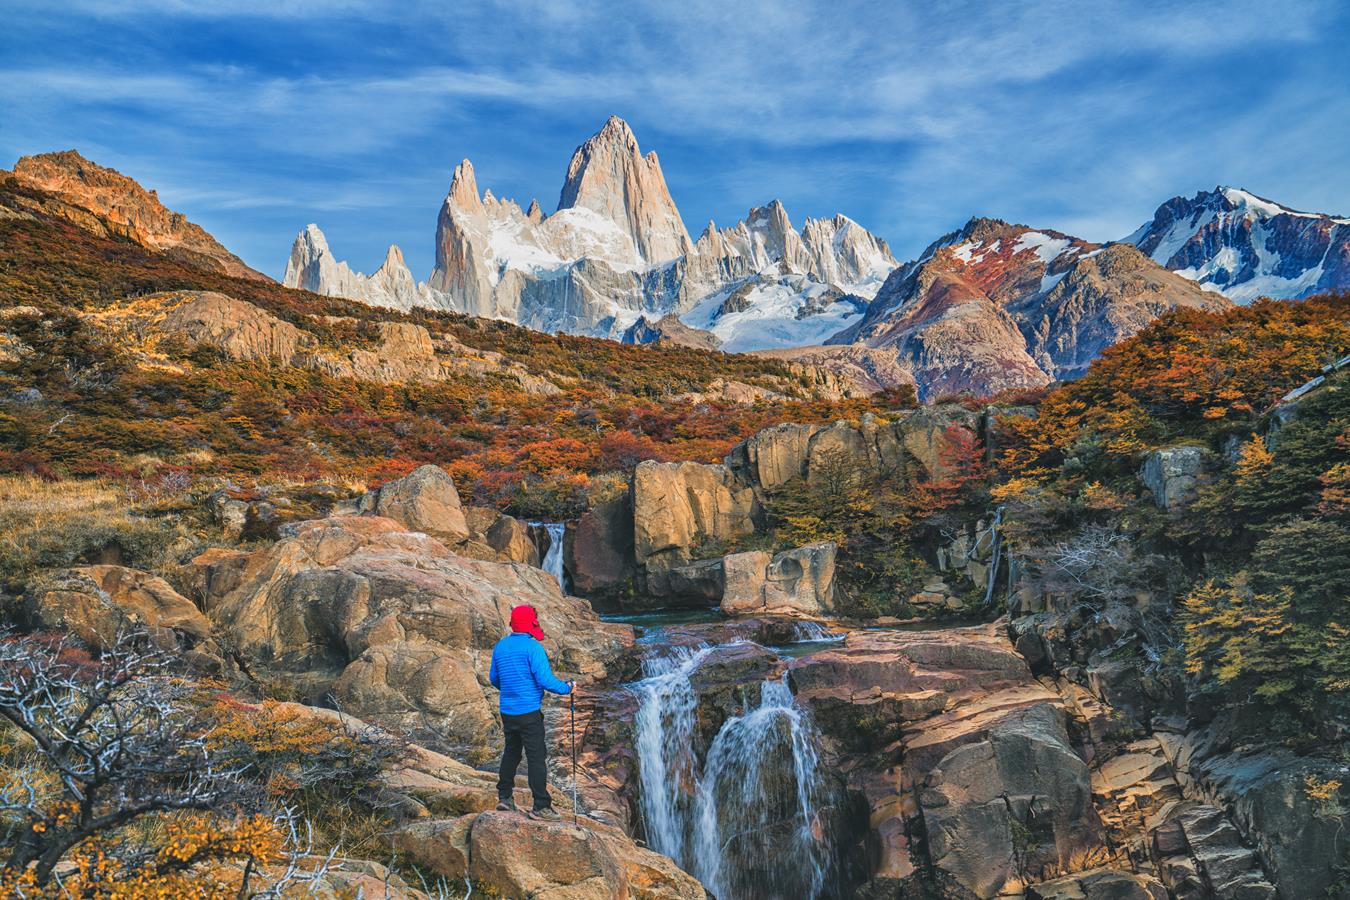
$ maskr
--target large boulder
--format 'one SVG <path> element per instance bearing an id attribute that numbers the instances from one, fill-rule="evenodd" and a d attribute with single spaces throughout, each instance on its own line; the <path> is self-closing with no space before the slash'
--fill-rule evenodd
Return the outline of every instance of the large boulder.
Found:
<path id="1" fill-rule="evenodd" d="M 205 596 L 207 613 L 255 675 L 281 679 L 299 696 L 313 703 L 331 696 L 352 713 L 417 733 L 430 732 L 474 761 L 489 759 L 498 743 L 494 690 L 486 683 L 491 648 L 506 631 L 510 607 L 527 602 L 538 610 L 551 660 L 560 673 L 600 679 L 633 640 L 630 627 L 601 623 L 585 601 L 564 596 L 553 578 L 531 565 L 476 560 L 454 555 L 439 541 L 384 517 L 333 517 L 287 526 L 288 535 L 272 546 L 249 553 L 207 552 L 193 561 L 189 578 Z"/>
<path id="2" fill-rule="evenodd" d="M 665 463 L 645 461 L 636 466 L 632 484 L 635 560 L 645 570 L 647 591 L 656 595 L 665 595 L 671 592 L 665 575 L 671 568 L 691 562 L 695 549 L 706 542 L 727 541 L 752 533 L 755 528 L 758 506 L 752 490 L 738 482 L 726 466 L 694 463 Z"/>
<path id="3" fill-rule="evenodd" d="M 352 504 L 350 511 L 360 514 L 386 517 L 401 523 L 411 529 L 451 541 L 468 539 L 470 532 L 458 494 L 452 479 L 443 469 L 433 465 L 424 465 L 405 476 L 366 493 Z"/>
<path id="4" fill-rule="evenodd" d="M 516 813 L 487 812 L 451 820 L 436 820 L 413 823 L 395 835 L 395 846 L 413 862 L 445 877 L 464 878 L 495 896 L 537 898 L 541 900 L 704 900 L 706 893 L 698 881 L 678 868 L 669 858 L 639 847 L 621 830 L 584 818 L 553 823 L 537 821 Z"/>
<path id="5" fill-rule="evenodd" d="M 565 533 L 565 567 L 571 577 L 573 589 L 584 597 L 624 590 L 634 576 L 634 524 L 632 502 L 626 493 L 618 497 L 598 504 L 580 517 Z"/>
<path id="6" fill-rule="evenodd" d="M 768 615 L 818 617 L 829 614 L 833 609 L 836 544 L 828 541 L 808 545 L 772 555 L 761 550 L 728 555 L 722 559 L 723 587 L 720 604 L 722 612 L 732 616 L 757 616 Z"/>
<path id="7" fill-rule="evenodd" d="M 1187 445 L 1156 450 L 1149 454 L 1139 472 L 1139 479 L 1152 494 L 1153 500 L 1158 507 L 1170 510 L 1180 508 L 1193 498 L 1198 484 L 1206 469 L 1205 451 L 1203 447 Z"/>
<path id="8" fill-rule="evenodd" d="M 165 648 L 195 648 L 206 644 L 210 638 L 210 623 L 194 604 L 176 591 L 162 578 L 145 572 L 114 565 L 98 565 L 67 569 L 46 580 L 28 599 L 28 613 L 38 628 L 65 630 L 96 650 L 111 646 L 120 631 L 130 628 L 143 628 L 155 643 Z"/>
<path id="9" fill-rule="evenodd" d="M 988 729 L 988 738 L 956 747 L 924 779 L 919 800 L 929 841 L 929 857 L 936 869 L 978 898 L 991 898 L 1047 870 L 1063 870 L 1098 842 L 1098 822 L 1093 805 L 1088 766 L 1070 746 L 1063 711 L 1050 704 L 1037 704 L 1006 715 Z"/>
<path id="10" fill-rule="evenodd" d="M 465 511 L 465 518 L 470 535 L 468 539 L 454 548 L 463 555 L 476 558 L 508 562 L 522 562 L 537 567 L 540 563 L 540 554 L 528 524 L 521 520 L 486 507 L 467 507 Z"/>

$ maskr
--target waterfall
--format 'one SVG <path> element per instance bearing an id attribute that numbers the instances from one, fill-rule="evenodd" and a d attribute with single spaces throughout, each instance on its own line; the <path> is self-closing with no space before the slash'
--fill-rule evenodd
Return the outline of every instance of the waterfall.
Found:
<path id="1" fill-rule="evenodd" d="M 826 892 L 833 856 L 821 811 L 826 804 L 817 751 L 818 735 L 806 711 L 797 705 L 784 678 L 762 683 L 758 705 L 723 722 L 700 768 L 694 747 L 698 700 L 689 678 L 713 649 L 674 648 L 670 655 L 644 662 L 644 678 L 636 687 L 641 701 L 636 718 L 640 803 L 648 844 L 700 878 L 709 891 L 722 900 L 748 900 L 752 898 L 817 898 Z"/>
<path id="2" fill-rule="evenodd" d="M 643 660 L 644 678 L 638 685 L 640 704 L 635 720 L 639 770 L 640 804 L 649 846 L 683 863 L 689 860 L 690 838 L 687 824 L 692 814 L 692 802 L 696 787 L 696 762 L 692 751 L 697 698 L 689 678 L 713 649 L 704 645 L 698 648 L 674 647 L 669 655 Z"/>
<path id="3" fill-rule="evenodd" d="M 546 572 L 555 577 L 560 587 L 566 590 L 563 551 L 565 523 L 542 523 L 549 537 L 550 542 L 541 566 Z"/>
<path id="4" fill-rule="evenodd" d="M 819 623 L 813 621 L 806 620 L 795 622 L 793 626 L 793 633 L 794 641 L 798 643 L 819 643 L 839 641 L 843 641 L 843 635 L 832 632 Z"/>

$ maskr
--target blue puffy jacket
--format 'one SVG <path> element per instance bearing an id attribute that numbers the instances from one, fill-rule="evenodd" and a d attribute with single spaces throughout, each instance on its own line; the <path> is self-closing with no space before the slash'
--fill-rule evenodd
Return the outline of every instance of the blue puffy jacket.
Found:
<path id="1" fill-rule="evenodd" d="M 500 690 L 500 710 L 503 715 L 518 715 L 540 710 L 544 690 L 563 695 L 570 693 L 570 686 L 553 675 L 544 646 L 529 634 L 513 633 L 498 641 L 493 650 L 489 676 L 491 684 Z"/>

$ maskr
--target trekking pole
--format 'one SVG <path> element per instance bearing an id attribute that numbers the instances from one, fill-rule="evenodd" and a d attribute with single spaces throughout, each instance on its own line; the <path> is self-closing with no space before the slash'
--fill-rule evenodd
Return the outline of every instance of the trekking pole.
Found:
<path id="1" fill-rule="evenodd" d="M 572 690 L 569 694 L 570 702 L 571 724 L 570 728 L 571 736 L 572 776 L 572 793 L 574 820 L 574 826 L 578 821 L 577 800 L 577 766 L 575 720 L 575 699 L 576 685 L 574 681 Z"/>

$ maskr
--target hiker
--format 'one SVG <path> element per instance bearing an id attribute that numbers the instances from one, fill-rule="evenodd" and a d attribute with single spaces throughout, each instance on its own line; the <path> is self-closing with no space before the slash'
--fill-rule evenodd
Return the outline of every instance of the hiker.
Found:
<path id="1" fill-rule="evenodd" d="M 561 819 L 553 808 L 547 787 L 545 730 L 541 705 L 544 690 L 565 696 L 575 690 L 575 682 L 563 682 L 553 675 L 542 641 L 544 637 L 535 609 L 527 604 L 513 607 L 510 616 L 511 634 L 499 640 L 493 650 L 489 676 L 491 684 L 500 691 L 500 709 L 505 739 L 505 747 L 499 769 L 497 810 L 512 811 L 517 810 L 513 798 L 514 780 L 523 749 L 527 760 L 528 782 L 534 798 L 530 818 L 550 821 Z"/>

